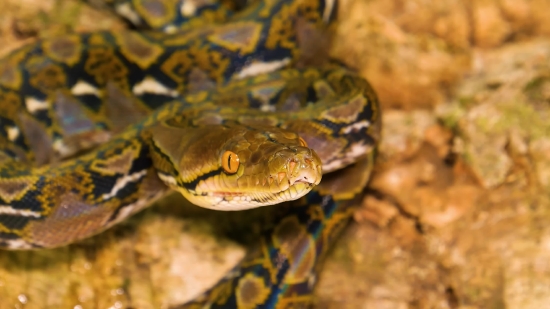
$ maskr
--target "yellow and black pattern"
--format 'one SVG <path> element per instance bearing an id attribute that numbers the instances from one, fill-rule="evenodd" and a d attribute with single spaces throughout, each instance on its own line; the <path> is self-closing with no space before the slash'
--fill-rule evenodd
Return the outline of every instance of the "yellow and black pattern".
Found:
<path id="1" fill-rule="evenodd" d="M 228 0 L 218 1 L 176 0 L 155 0 L 151 1 L 135 0 L 85 0 L 95 6 L 103 6 L 109 8 L 136 28 L 145 29 L 152 29 L 168 33 L 215 23 L 226 22 L 236 9 L 242 8 L 246 1 L 226 1 Z"/>
<path id="2" fill-rule="evenodd" d="M 373 165 L 374 155 L 370 153 L 356 164 L 326 177 L 318 188 L 303 199 L 292 203 L 275 221 L 274 226 L 266 231 L 261 239 L 261 245 L 247 255 L 237 267 L 231 271 L 214 287 L 193 301 L 173 308 L 187 309 L 210 308 L 308 308 L 315 303 L 312 293 L 322 261 L 335 239 L 348 222 L 355 207 L 361 202 L 362 191 L 368 180 Z"/>
<path id="3" fill-rule="evenodd" d="M 284 212 L 263 239 L 262 246 L 213 289 L 187 306 L 222 308 L 282 308 L 309 304 L 318 264 L 338 230 L 344 225 L 367 180 L 380 130 L 380 118 L 376 96 L 366 81 L 340 65 L 328 64 L 321 68 L 292 68 L 303 57 L 299 28 L 320 29 L 332 18 L 335 2 L 319 0 L 268 0 L 251 5 L 236 14 L 230 11 L 231 3 L 201 6 L 191 1 L 164 0 L 150 1 L 115 0 L 105 2 L 133 24 L 154 29 L 148 32 L 106 32 L 64 36 L 41 41 L 21 48 L 0 61 L 0 247 L 8 249 L 29 249 L 61 246 L 96 234 L 149 205 L 173 187 L 193 202 L 193 194 L 203 197 L 209 195 L 199 185 L 220 186 L 225 195 L 218 202 L 237 206 L 233 210 L 262 205 L 240 207 L 244 200 L 234 190 L 245 187 L 253 191 L 273 191 L 287 183 L 306 184 L 303 191 L 284 194 L 280 201 L 297 199 L 307 193 L 317 181 L 311 171 L 327 173 L 337 171 L 319 186 Z M 219 159 L 227 151 L 240 157 L 238 169 L 230 172 Z M 264 161 L 275 161 L 265 176 L 247 175 Z M 223 131 L 208 143 L 201 142 L 206 127 Z M 243 136 L 226 150 L 227 132 L 235 132 Z M 266 205 L 279 202 L 262 195 L 252 199 Z M 315 152 L 300 159 L 295 155 L 307 146 Z M 277 147 L 295 150 L 283 161 Z M 172 15 L 168 9 L 175 7 L 180 10 Z M 184 136 L 182 142 L 171 134 Z M 295 175 L 302 168 L 310 170 Z"/>

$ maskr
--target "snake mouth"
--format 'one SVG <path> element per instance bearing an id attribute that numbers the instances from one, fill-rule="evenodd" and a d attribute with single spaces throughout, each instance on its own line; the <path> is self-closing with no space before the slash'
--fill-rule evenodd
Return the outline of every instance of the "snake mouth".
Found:
<path id="1" fill-rule="evenodd" d="M 221 190 L 210 187 L 210 189 L 205 191 L 193 190 L 186 192 L 182 192 L 191 202 L 200 206 L 211 209 L 229 211 L 242 210 L 277 204 L 298 199 L 309 193 L 314 186 L 320 183 L 322 175 L 320 165 L 315 166 L 311 163 L 308 167 L 293 167 L 285 172 L 278 172 L 265 177 L 255 177 L 255 181 L 249 177 L 242 180 L 243 185 L 241 191 L 237 185 L 233 190 Z"/>
<path id="2" fill-rule="evenodd" d="M 273 175 L 266 177 L 261 181 L 257 180 L 255 184 L 255 191 L 216 191 L 202 193 L 205 195 L 215 197 L 231 198 L 246 197 L 250 197 L 250 200 L 257 196 L 284 194 L 287 191 L 291 191 L 300 192 L 304 190 L 309 190 L 319 183 L 321 179 L 320 175 L 316 171 L 308 170 L 303 170 L 293 176 L 289 176 L 287 172 L 280 172 L 273 176 Z M 288 193 L 292 194 L 295 192 L 290 192 Z M 275 202 L 282 202 L 279 200 Z M 288 196 L 292 197 L 293 195 Z"/>
<path id="3" fill-rule="evenodd" d="M 284 202 L 298 199 L 309 193 L 314 186 L 314 183 L 299 181 L 290 186 L 284 190 L 277 192 L 211 192 L 204 196 L 206 198 L 210 200 L 205 207 L 217 210 L 236 211 L 278 204 Z"/>

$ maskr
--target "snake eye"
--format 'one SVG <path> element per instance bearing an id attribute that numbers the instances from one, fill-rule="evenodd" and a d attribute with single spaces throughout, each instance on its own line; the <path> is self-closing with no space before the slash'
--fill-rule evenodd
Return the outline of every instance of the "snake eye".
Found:
<path id="1" fill-rule="evenodd" d="M 225 151 L 222 156 L 222 167 L 226 173 L 232 174 L 237 172 L 238 168 L 240 164 L 239 158 L 237 154 L 231 151 Z"/>
<path id="2" fill-rule="evenodd" d="M 301 146 L 304 147 L 308 147 L 308 145 L 304 139 L 300 137 L 299 136 L 299 141 Z"/>

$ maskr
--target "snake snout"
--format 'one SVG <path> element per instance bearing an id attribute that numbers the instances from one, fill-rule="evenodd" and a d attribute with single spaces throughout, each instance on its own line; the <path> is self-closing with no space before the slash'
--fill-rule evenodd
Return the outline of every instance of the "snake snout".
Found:
<path id="1" fill-rule="evenodd" d="M 319 184 L 322 176 L 321 161 L 315 152 L 308 148 L 300 147 L 293 150 L 296 152 L 293 156 L 289 158 L 285 168 L 290 187 L 296 183 L 305 183 L 313 185 Z"/>
<path id="2" fill-rule="evenodd" d="M 287 173 L 289 181 L 289 185 L 293 185 L 296 183 L 305 183 L 309 184 L 316 185 L 320 182 L 322 174 L 318 166 L 315 166 L 312 160 L 306 159 L 302 164 L 291 161 L 289 164 L 289 169 L 293 169 L 292 173 L 290 170 Z"/>

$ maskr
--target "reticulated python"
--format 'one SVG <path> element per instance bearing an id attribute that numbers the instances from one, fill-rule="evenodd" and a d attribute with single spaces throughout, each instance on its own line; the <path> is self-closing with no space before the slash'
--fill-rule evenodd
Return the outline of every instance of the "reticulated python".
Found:
<path id="1" fill-rule="evenodd" d="M 304 57 L 303 48 L 308 36 L 331 19 L 336 2 L 317 0 L 269 0 L 251 5 L 235 14 L 225 4 L 198 4 L 187 1 L 145 1 L 116 0 L 105 2 L 133 24 L 154 29 L 148 32 L 106 32 L 64 36 L 40 41 L 17 50 L 0 62 L 0 247 L 7 249 L 34 249 L 61 246 L 98 233 L 147 206 L 172 188 L 199 206 L 222 210 L 239 210 L 295 200 L 294 205 L 263 238 L 262 247 L 252 253 L 216 286 L 183 308 L 280 308 L 306 306 L 311 303 L 311 294 L 320 260 L 340 228 L 344 226 L 368 178 L 380 127 L 378 104 L 374 93 L 366 81 L 341 66 L 328 64 L 321 68 L 295 67 Z M 321 170 L 326 176 L 320 186 Z"/>

